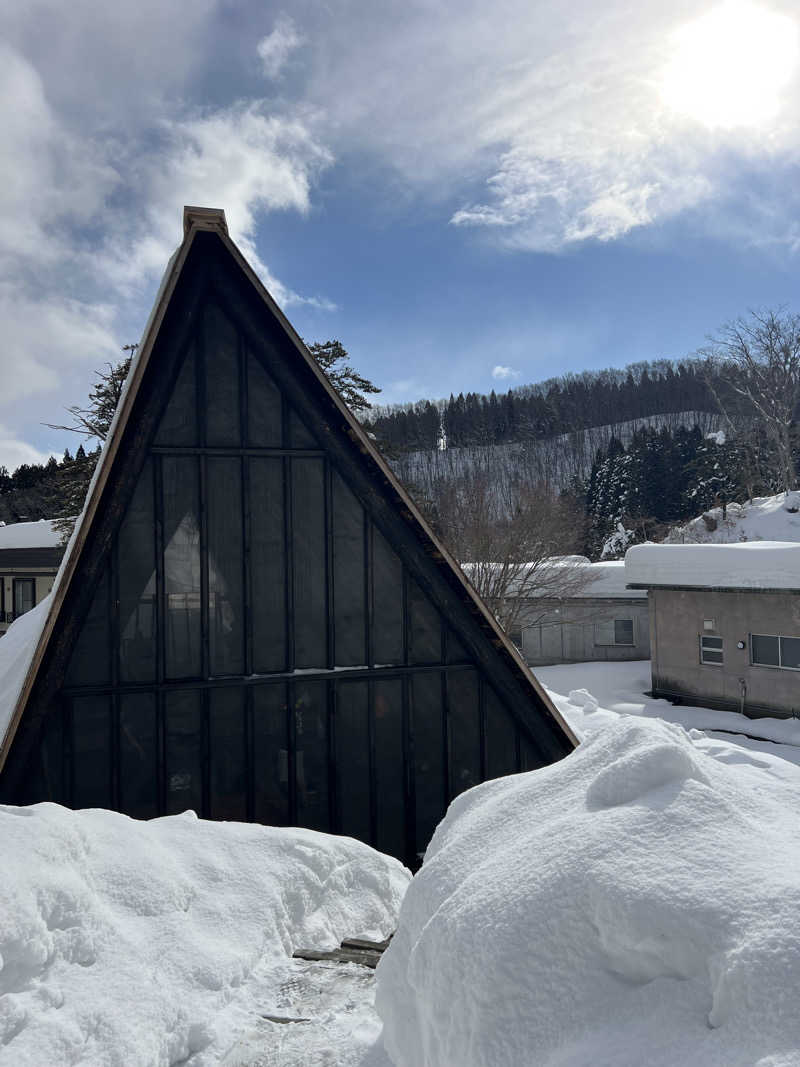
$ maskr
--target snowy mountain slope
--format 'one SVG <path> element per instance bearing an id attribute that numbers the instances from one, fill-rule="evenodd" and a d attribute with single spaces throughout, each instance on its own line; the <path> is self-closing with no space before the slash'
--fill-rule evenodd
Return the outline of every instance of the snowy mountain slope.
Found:
<path id="1" fill-rule="evenodd" d="M 683 525 L 675 527 L 665 539 L 664 543 L 672 544 L 693 543 L 727 543 L 760 540 L 800 542 L 800 490 L 787 495 L 782 493 L 771 497 L 757 497 L 743 504 L 732 503 L 727 506 L 727 514 L 725 518 L 721 507 L 714 508 Z"/>

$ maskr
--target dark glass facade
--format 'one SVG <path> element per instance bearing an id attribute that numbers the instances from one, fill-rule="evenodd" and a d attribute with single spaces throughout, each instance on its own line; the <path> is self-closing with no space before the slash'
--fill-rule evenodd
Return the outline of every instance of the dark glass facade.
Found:
<path id="1" fill-rule="evenodd" d="M 207 302 L 172 383 L 164 386 L 169 397 L 74 645 L 56 704 L 45 722 L 31 798 L 118 809 L 140 818 L 194 809 L 203 817 L 295 825 L 352 835 L 415 864 L 451 798 L 481 780 L 535 763 L 532 746 L 392 545 L 390 530 L 381 530 L 321 443 L 325 435 L 305 424 L 221 305 Z"/>

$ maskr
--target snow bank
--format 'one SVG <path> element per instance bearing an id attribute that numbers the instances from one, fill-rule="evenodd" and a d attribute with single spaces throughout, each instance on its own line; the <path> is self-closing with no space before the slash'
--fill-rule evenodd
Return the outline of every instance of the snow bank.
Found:
<path id="1" fill-rule="evenodd" d="M 696 587 L 786 589 L 800 590 L 800 543 L 755 541 L 733 544 L 645 544 L 629 548 L 625 557 L 625 574 L 627 582 L 648 585 L 674 585 Z"/>
<path id="2" fill-rule="evenodd" d="M 398 932 L 378 969 L 377 1007 L 384 1021 L 384 1042 L 397 1067 L 529 1065 L 540 1067 L 662 1067 L 697 1063 L 709 1067 L 795 1067 L 800 1060 L 800 1018 L 795 1005 L 800 975 L 800 834 L 795 813 L 800 805 L 800 771 L 787 765 L 790 778 L 778 781 L 752 765 L 728 766 L 701 752 L 680 726 L 623 718 L 583 743 L 568 759 L 543 770 L 490 782 L 461 795 L 451 806 L 402 905 Z"/>
<path id="3" fill-rule="evenodd" d="M 55 527 L 55 520 L 43 520 L 33 522 L 20 522 L 7 525 L 0 523 L 0 550 L 38 547 L 58 547 L 61 543 L 61 534 Z"/>
<path id="4" fill-rule="evenodd" d="M 198 821 L 192 812 L 142 823 L 101 810 L 74 812 L 49 803 L 28 808 L 0 807 L 2 874 L 0 881 L 0 1064 L 4 1067 L 34 1067 L 70 1063 L 125 1067 L 178 1064 L 190 1057 L 194 1067 L 220 1062 L 240 1032 L 260 1018 L 259 975 L 298 947 L 334 948 L 346 936 L 385 937 L 394 929 L 398 907 L 410 876 L 399 863 L 356 841 L 303 830 Z"/>
<path id="5" fill-rule="evenodd" d="M 800 542 L 800 490 L 787 494 L 781 493 L 775 496 L 755 498 L 744 504 L 732 503 L 727 506 L 725 517 L 721 507 L 710 509 L 702 515 L 680 526 L 673 528 L 665 539 L 665 543 L 730 543 L 759 540 Z"/>
<path id="6" fill-rule="evenodd" d="M 0 641 L 0 744 L 5 737 L 50 607 L 52 592 L 35 607 L 14 621 Z"/>

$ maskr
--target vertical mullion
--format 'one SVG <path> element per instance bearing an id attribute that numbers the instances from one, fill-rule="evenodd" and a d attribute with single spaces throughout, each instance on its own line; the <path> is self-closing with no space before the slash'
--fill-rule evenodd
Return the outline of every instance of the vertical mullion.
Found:
<path id="1" fill-rule="evenodd" d="M 323 461 L 323 488 L 324 524 L 326 544 L 325 549 L 326 583 L 326 605 L 325 609 L 326 627 L 326 662 L 329 670 L 336 665 L 334 612 L 334 595 L 333 540 L 332 472 L 331 466 L 326 457 Z"/>
<path id="2" fill-rule="evenodd" d="M 251 554 L 251 530 L 250 459 L 243 456 L 241 460 L 242 510 L 243 556 L 243 589 L 244 635 L 244 673 L 247 677 L 253 673 L 253 612 L 251 583 L 252 579 Z"/>
<path id="3" fill-rule="evenodd" d="M 364 531 L 365 589 L 365 617 L 366 623 L 365 646 L 365 664 L 371 669 L 374 665 L 373 640 L 374 605 L 373 574 L 373 526 L 364 509 L 363 515 L 364 519 Z"/>
<path id="4" fill-rule="evenodd" d="M 414 869 L 416 865 L 416 809 L 413 726 L 410 705 L 410 677 L 404 674 L 401 680 L 402 692 L 402 719 L 403 727 L 402 734 L 404 769 L 404 779 L 405 839 L 406 865 Z"/>
<path id="5" fill-rule="evenodd" d="M 62 746 L 64 802 L 71 809 L 74 805 L 74 750 L 73 739 L 74 729 L 72 709 L 72 701 L 69 697 L 62 700 Z"/>
<path id="6" fill-rule="evenodd" d="M 410 630 L 408 584 L 409 577 L 404 562 L 401 566 L 401 585 L 402 607 L 403 652 L 402 661 L 405 666 L 409 666 Z"/>
<path id="7" fill-rule="evenodd" d="M 281 459 L 283 483 L 284 549 L 285 567 L 285 614 L 286 670 L 292 672 L 295 668 L 294 581 L 294 557 L 292 540 L 293 520 L 293 503 L 291 487 L 291 458 L 286 456 Z"/>
<path id="8" fill-rule="evenodd" d="M 110 729 L 111 769 L 111 798 L 112 810 L 121 811 L 121 773 L 120 734 L 120 699 L 119 692 L 115 690 L 110 699 L 110 712 L 111 716 Z"/>
<path id="9" fill-rule="evenodd" d="M 451 798 L 450 785 L 450 742 L 451 726 L 450 717 L 449 694 L 447 683 L 447 671 L 441 670 L 439 674 L 442 715 L 441 722 L 443 745 L 443 786 L 445 805 L 449 804 Z"/>
<path id="10" fill-rule="evenodd" d="M 327 731 L 328 797 L 328 832 L 341 832 L 341 826 L 336 777 L 336 771 L 337 767 L 335 746 L 336 736 L 336 725 L 335 720 L 339 694 L 339 686 L 331 681 L 325 681 Z"/>
<path id="11" fill-rule="evenodd" d="M 479 725 L 480 749 L 480 777 L 481 781 L 486 781 L 488 764 L 487 755 L 487 713 L 485 695 L 485 683 L 482 677 L 478 676 Z"/>
<path id="12" fill-rule="evenodd" d="M 163 490 L 162 455 L 153 455 L 154 474 L 153 501 L 156 577 L 156 610 L 155 614 L 156 636 L 156 681 L 159 685 L 164 682 L 165 674 L 166 641 L 165 610 L 164 551 Z"/>
<path id="13" fill-rule="evenodd" d="M 202 781 L 200 818 L 211 818 L 210 790 L 211 766 L 210 711 L 210 689 L 204 689 L 200 691 L 201 709 L 201 777 Z"/>
<path id="14" fill-rule="evenodd" d="M 367 685 L 367 714 L 368 736 L 368 763 L 370 818 L 370 843 L 374 848 L 377 844 L 377 786 L 376 753 L 374 710 L 375 687 L 373 680 L 368 680 Z"/>
<path id="15" fill-rule="evenodd" d="M 285 688 L 286 696 L 288 748 L 288 787 L 289 809 L 289 825 L 296 826 L 297 818 L 296 773 L 296 733 L 295 710 L 295 683 L 288 683 Z"/>
<path id="16" fill-rule="evenodd" d="M 157 786 L 157 808 L 159 815 L 164 815 L 166 811 L 166 797 L 167 793 L 166 772 L 166 750 L 165 693 L 160 687 L 156 693 L 156 732 L 157 754 L 156 760 Z"/>
<path id="17" fill-rule="evenodd" d="M 245 778 L 246 800 L 246 821 L 253 822 L 255 817 L 255 763 L 254 740 L 254 702 L 255 698 L 254 687 L 248 685 L 244 690 L 245 728 Z"/>
<path id="18" fill-rule="evenodd" d="M 201 558 L 200 576 L 201 622 L 201 677 L 207 680 L 210 676 L 209 596 L 209 579 L 208 566 L 209 562 L 208 543 L 208 489 L 207 456 L 203 455 L 199 457 L 200 554 Z"/>

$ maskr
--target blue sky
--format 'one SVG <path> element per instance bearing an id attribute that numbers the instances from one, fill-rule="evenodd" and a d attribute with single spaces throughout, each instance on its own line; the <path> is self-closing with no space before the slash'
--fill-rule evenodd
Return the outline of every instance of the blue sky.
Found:
<path id="1" fill-rule="evenodd" d="M 184 202 L 225 208 L 232 233 L 306 340 L 338 337 L 391 403 L 513 386 L 562 373 L 692 353 L 721 324 L 751 307 L 797 306 L 796 282 L 800 249 L 800 61 L 797 9 L 793 3 L 574 0 L 569 6 L 543 0 L 371 2 L 356 0 L 279 4 L 200 0 L 192 5 L 144 0 L 134 10 L 93 0 L 4 0 L 6 40 L 0 47 L 0 168 L 5 175 L 0 215 L 0 381 L 0 461 L 11 468 L 75 443 L 41 424 L 62 421 L 64 407 L 85 399 L 94 370 L 139 336 L 168 256 L 180 238 Z"/>

